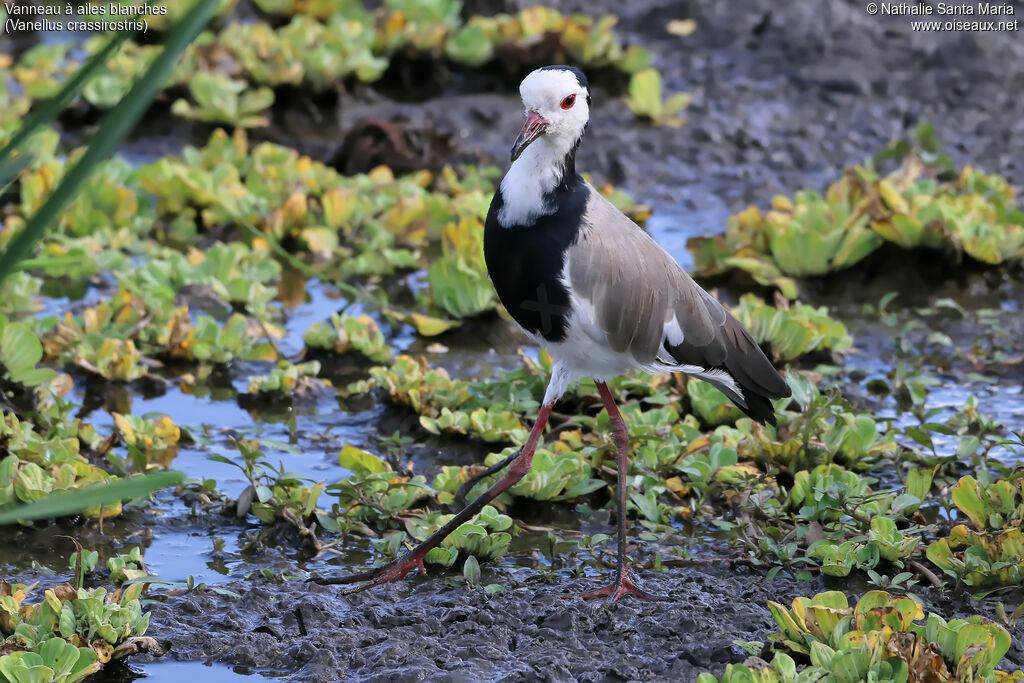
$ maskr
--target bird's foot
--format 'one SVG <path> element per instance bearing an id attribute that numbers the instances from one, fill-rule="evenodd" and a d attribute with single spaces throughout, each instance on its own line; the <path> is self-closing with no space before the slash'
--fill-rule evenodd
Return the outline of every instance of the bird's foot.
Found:
<path id="1" fill-rule="evenodd" d="M 402 580 L 414 569 L 418 570 L 421 576 L 425 576 L 426 572 L 423 562 L 426 552 L 414 550 L 381 567 L 349 575 L 326 577 L 313 577 L 307 581 L 323 585 L 334 585 L 360 583 L 356 587 L 346 590 L 344 594 L 356 593 L 389 582 Z"/>
<path id="2" fill-rule="evenodd" d="M 582 599 L 587 600 L 602 597 L 609 597 L 611 602 L 615 602 L 625 595 L 633 595 L 642 600 L 657 601 L 666 601 L 668 598 L 646 592 L 637 585 L 635 580 L 627 570 L 617 574 L 615 580 L 607 586 L 578 595 Z M 576 596 L 568 595 L 563 597 L 567 598 Z"/>

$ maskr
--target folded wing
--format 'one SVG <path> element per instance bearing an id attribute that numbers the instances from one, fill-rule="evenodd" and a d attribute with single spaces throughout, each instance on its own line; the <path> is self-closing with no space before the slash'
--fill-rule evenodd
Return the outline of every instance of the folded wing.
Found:
<path id="1" fill-rule="evenodd" d="M 575 244 L 568 250 L 566 274 L 571 293 L 589 313 L 587 322 L 615 352 L 631 354 L 638 367 L 655 372 L 683 372 L 714 384 L 752 419 L 775 424 L 774 410 L 769 399 L 789 396 L 791 390 L 747 331 L 719 302 L 706 292 L 645 232 L 592 189 L 584 219 L 584 225 Z"/>

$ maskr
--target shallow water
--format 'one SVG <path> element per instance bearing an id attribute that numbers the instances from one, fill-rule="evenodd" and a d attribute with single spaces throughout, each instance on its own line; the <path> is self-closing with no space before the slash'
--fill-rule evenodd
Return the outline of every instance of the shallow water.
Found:
<path id="1" fill-rule="evenodd" d="M 231 667 L 221 664 L 208 664 L 198 661 L 179 661 L 169 660 L 152 662 L 144 665 L 130 664 L 117 667 L 109 667 L 89 679 L 98 683 L 128 683 L 134 681 L 144 681 L 148 683 L 180 683 L 187 680 L 200 680 L 206 683 L 239 683 L 246 681 L 253 683 L 259 680 L 273 680 L 280 677 L 272 672 L 249 671 L 246 667 Z"/>

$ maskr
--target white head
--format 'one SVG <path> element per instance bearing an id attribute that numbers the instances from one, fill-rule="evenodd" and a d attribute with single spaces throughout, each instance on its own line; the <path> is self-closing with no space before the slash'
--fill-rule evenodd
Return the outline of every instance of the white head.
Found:
<path id="1" fill-rule="evenodd" d="M 527 119 L 511 150 L 512 165 L 499 186 L 503 202 L 498 212 L 498 224 L 507 227 L 531 225 L 538 217 L 554 212 L 556 208 L 552 192 L 567 180 L 575 181 L 575 151 L 589 120 L 590 94 L 585 76 L 577 68 L 566 66 L 550 66 L 533 71 L 523 80 L 520 89 Z"/>
<path id="2" fill-rule="evenodd" d="M 586 77 L 575 67 L 557 65 L 544 67 L 531 72 L 521 83 L 520 92 L 527 116 L 527 120 L 512 149 L 512 162 L 516 160 L 529 145 L 540 139 L 545 140 L 554 152 L 568 153 L 577 143 L 583 134 L 589 121 L 590 94 Z"/>

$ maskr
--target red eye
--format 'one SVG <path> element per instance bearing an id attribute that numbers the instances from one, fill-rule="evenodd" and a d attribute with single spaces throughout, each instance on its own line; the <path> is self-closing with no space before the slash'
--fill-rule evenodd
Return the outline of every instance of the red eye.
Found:
<path id="1" fill-rule="evenodd" d="M 562 100 L 560 104 L 561 108 L 567 110 L 573 107 L 576 98 L 575 94 L 566 97 Z"/>

